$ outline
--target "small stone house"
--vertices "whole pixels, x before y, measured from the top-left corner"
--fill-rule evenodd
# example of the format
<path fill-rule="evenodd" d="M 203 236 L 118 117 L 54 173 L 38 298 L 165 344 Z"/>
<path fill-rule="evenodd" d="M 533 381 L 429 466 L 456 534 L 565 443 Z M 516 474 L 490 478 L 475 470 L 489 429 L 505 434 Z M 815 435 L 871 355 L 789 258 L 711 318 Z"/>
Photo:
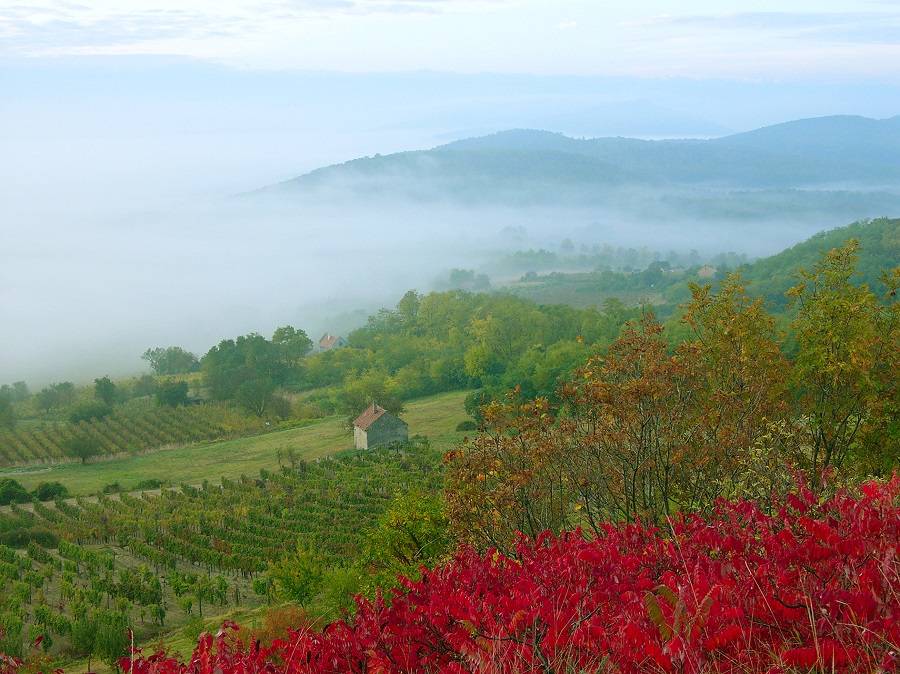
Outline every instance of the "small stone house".
<path fill-rule="evenodd" d="M 318 350 L 323 351 L 327 351 L 336 348 L 340 348 L 346 346 L 346 341 L 343 337 L 330 334 L 331 333 L 325 333 L 320 339 L 318 343 Z"/>
<path fill-rule="evenodd" d="M 373 402 L 369 407 L 354 420 L 354 440 L 356 449 L 370 449 L 395 443 L 408 441 L 408 425 L 401 419 Z"/>

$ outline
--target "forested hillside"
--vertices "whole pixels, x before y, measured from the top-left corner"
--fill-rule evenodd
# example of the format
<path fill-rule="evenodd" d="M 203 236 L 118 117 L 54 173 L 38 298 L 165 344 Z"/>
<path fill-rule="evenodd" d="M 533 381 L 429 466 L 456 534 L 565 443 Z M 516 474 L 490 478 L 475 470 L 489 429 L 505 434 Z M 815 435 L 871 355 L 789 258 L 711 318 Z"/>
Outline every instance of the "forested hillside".
<path fill-rule="evenodd" d="M 885 290 L 881 275 L 897 265 L 900 260 L 900 219 L 882 219 L 855 223 L 848 226 L 823 232 L 776 255 L 758 260 L 739 269 L 754 293 L 765 298 L 767 304 L 775 311 L 787 306 L 788 300 L 784 293 L 797 282 L 797 269 L 812 267 L 823 252 L 844 245 L 850 238 L 859 241 L 859 259 L 856 269 L 856 280 L 869 286 L 874 292 L 879 293 Z"/>
<path fill-rule="evenodd" d="M 884 271 L 892 268 L 900 258 L 900 219 L 881 219 L 863 221 L 823 232 L 778 254 L 746 263 L 734 258 L 702 264 L 678 259 L 670 260 L 661 256 L 648 264 L 645 268 L 624 270 L 603 264 L 597 270 L 574 273 L 547 272 L 543 274 L 525 271 L 520 280 L 508 284 L 505 289 L 518 296 L 541 302 L 561 302 L 579 306 L 601 306 L 607 299 L 618 298 L 632 304 L 652 305 L 660 316 L 667 317 L 678 314 L 678 306 L 689 300 L 688 283 L 718 283 L 732 270 L 740 273 L 751 295 L 761 297 L 771 311 L 777 314 L 786 313 L 789 303 L 785 293 L 798 281 L 798 269 L 811 267 L 821 254 L 855 239 L 860 243 L 855 280 L 865 283 L 876 293 L 881 293 L 884 288 L 881 277 Z M 520 256 L 521 264 L 540 271 L 542 256 L 538 254 Z M 576 261 L 567 262 L 566 257 L 554 254 L 548 266 L 566 267 Z"/>

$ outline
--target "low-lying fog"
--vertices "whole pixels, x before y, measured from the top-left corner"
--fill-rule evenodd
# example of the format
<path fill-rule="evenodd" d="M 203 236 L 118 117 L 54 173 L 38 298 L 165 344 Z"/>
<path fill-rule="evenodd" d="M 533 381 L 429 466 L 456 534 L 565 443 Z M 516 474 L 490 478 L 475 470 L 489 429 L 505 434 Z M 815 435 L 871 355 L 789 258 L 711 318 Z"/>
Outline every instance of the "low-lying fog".
<path fill-rule="evenodd" d="M 451 267 L 486 268 L 504 250 L 543 246 L 556 249 L 566 236 L 578 244 L 646 245 L 654 250 L 734 251 L 757 255 L 774 252 L 833 222 L 700 223 L 672 214 L 653 222 L 602 209 L 453 207 L 443 203 L 353 202 L 349 197 L 326 205 L 261 203 L 233 195 L 291 178 L 320 166 L 360 156 L 434 146 L 456 137 L 547 121 L 556 130 L 587 134 L 704 135 L 808 114 L 840 111 L 841 91 L 825 89 L 798 107 L 790 86 L 774 91 L 764 112 L 749 120 L 745 100 L 758 95 L 741 84 L 707 84 L 700 97 L 690 83 L 530 78 L 459 77 L 424 74 L 388 76 L 258 75 L 179 63 L 145 71 L 141 67 L 61 69 L 30 62 L 18 70 L 6 68 L 0 122 L 0 383 L 25 379 L 34 387 L 52 381 L 134 373 L 145 367 L 139 356 L 149 346 L 179 344 L 202 354 L 219 339 L 256 330 L 267 335 L 279 324 L 292 323 L 316 337 L 323 331 L 344 332 L 363 320 L 366 311 L 393 303 L 409 288 L 424 290 Z M 687 113 L 700 100 L 732 101 L 702 121 Z M 868 114 L 884 114 L 895 95 L 848 97 L 877 103 Z M 709 96 L 709 87 L 729 95 Z M 647 97 L 665 107 L 647 106 Z"/>
<path fill-rule="evenodd" d="M 556 250 L 566 236 L 578 243 L 644 246 L 659 251 L 696 249 L 707 254 L 730 250 L 756 255 L 773 252 L 814 232 L 810 225 L 726 226 L 678 221 L 636 223 L 613 213 L 564 209 L 463 208 L 440 204 L 340 204 L 305 206 L 234 197 L 176 202 L 162 207 L 144 199 L 118 200 L 113 193 L 107 202 L 48 200 L 13 212 L 3 251 L 3 347 L 0 351 L 0 382 L 25 378 L 34 385 L 53 380 L 129 374 L 143 369 L 139 356 L 149 346 L 178 344 L 202 354 L 219 339 L 253 331 L 269 334 L 278 325 L 289 323 L 306 329 L 314 338 L 324 331 L 343 332 L 362 322 L 366 311 L 393 304 L 409 287 L 427 291 L 439 276 L 451 268 L 487 268 L 504 251 L 543 247 Z"/>

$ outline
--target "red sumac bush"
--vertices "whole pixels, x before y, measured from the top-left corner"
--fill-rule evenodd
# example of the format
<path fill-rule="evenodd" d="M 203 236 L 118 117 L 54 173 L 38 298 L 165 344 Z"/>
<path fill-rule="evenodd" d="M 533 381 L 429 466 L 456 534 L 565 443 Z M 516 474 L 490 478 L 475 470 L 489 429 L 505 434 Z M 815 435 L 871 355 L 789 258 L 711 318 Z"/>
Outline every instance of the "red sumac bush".
<path fill-rule="evenodd" d="M 778 512 L 768 516 L 752 502 L 720 502 L 711 517 L 680 516 L 664 528 L 609 524 L 596 539 L 587 540 L 578 532 L 519 541 L 516 558 L 462 548 L 451 563 L 427 572 L 388 600 L 358 601 L 358 612 L 351 620 L 335 622 L 321 631 L 300 630 L 266 648 L 242 642 L 236 625 L 225 625 L 217 636 L 203 635 L 191 659 L 185 663 L 160 655 L 140 655 L 120 663 L 132 674 L 223 674 L 232 672 L 363 673 L 424 672 L 622 672 L 736 673 L 841 672 L 897 672 L 900 624 L 900 476 L 887 483 L 865 483 L 858 498 L 843 492 L 822 503 L 804 488 L 791 495 Z"/>

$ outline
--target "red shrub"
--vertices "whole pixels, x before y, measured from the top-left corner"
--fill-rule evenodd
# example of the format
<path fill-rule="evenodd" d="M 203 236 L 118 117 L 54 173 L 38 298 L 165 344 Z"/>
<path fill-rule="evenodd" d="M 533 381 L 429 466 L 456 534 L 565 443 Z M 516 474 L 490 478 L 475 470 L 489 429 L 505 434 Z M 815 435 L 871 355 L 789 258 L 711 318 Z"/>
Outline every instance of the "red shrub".
<path fill-rule="evenodd" d="M 448 565 L 426 573 L 387 602 L 359 600 L 359 611 L 351 623 L 336 622 L 321 632 L 299 631 L 267 648 L 236 646 L 224 633 L 237 628 L 227 624 L 216 638 L 204 634 L 188 664 L 158 656 L 123 661 L 123 668 L 136 674 L 206 674 L 264 672 L 328 673 L 333 672 L 684 672 L 772 673 L 822 671 L 873 673 L 897 671 L 900 637 L 900 477 L 885 485 L 867 484 L 859 500 L 843 494 L 819 505 L 811 493 L 801 491 L 775 516 L 764 515 L 752 502 L 723 503 L 708 520 L 689 515 L 673 522 L 668 532 L 638 525 L 608 526 L 601 538 L 587 542 L 578 533 L 519 542 L 517 559 L 463 549 Z"/>

